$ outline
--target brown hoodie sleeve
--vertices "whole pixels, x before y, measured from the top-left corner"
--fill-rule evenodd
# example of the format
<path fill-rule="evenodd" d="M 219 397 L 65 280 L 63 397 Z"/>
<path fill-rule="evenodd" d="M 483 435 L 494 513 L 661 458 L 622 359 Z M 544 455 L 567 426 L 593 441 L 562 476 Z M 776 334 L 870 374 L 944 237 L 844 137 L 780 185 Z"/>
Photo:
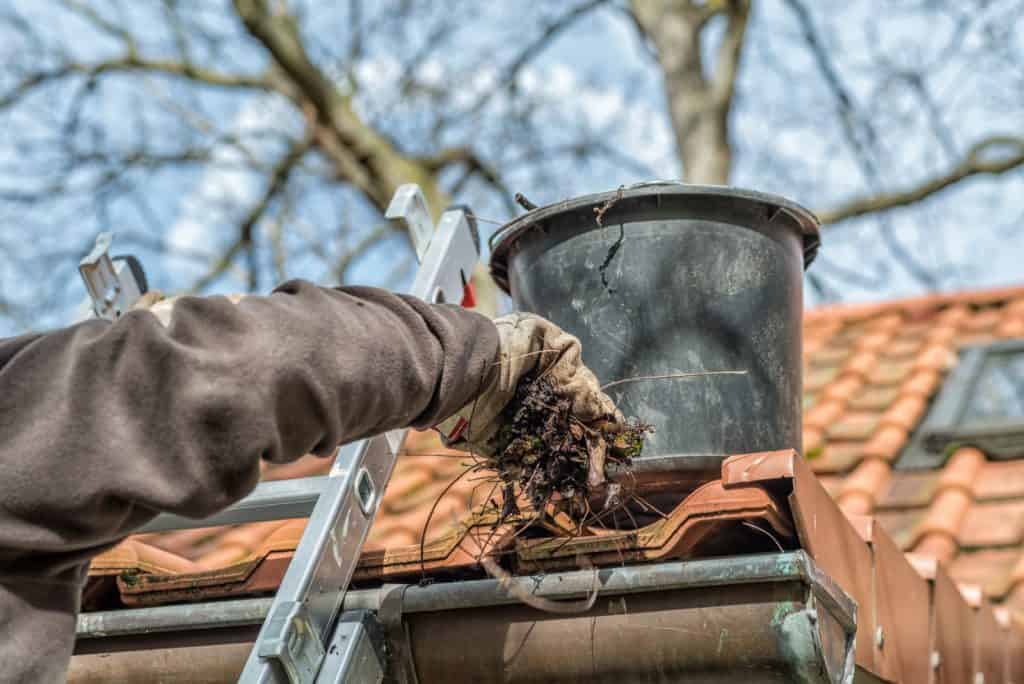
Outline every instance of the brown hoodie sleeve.
<path fill-rule="evenodd" d="M 291 461 L 308 452 L 329 456 L 338 444 L 402 426 L 429 426 L 457 411 L 488 383 L 498 351 L 498 334 L 489 319 L 455 307 L 428 305 L 416 299 L 369 288 L 327 289 L 292 280 L 267 297 L 246 297 L 236 305 L 222 297 L 178 299 L 167 328 L 149 311 L 130 312 L 114 323 L 92 320 L 60 331 L 0 341 L 0 584 L 9 585 L 17 579 L 78 576 L 81 564 L 164 510 L 198 518 L 219 510 L 249 493 L 258 481 L 258 460 Z M 4 603 L 0 600 L 0 641 L 4 638 Z"/>

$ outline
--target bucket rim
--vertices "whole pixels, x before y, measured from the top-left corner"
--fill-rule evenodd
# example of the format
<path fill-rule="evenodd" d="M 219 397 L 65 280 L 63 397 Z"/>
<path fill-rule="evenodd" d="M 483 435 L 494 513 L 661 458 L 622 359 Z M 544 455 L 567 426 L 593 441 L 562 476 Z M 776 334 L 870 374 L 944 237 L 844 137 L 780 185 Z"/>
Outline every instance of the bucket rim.
<path fill-rule="evenodd" d="M 692 184 L 674 181 L 651 181 L 620 187 L 614 190 L 590 194 L 559 201 L 533 209 L 513 219 L 498 229 L 488 241 L 491 249 L 490 270 L 493 278 L 503 291 L 511 293 L 507 276 L 509 259 L 516 240 L 552 216 L 586 207 L 624 199 L 647 196 L 652 194 L 682 196 L 712 196 L 733 198 L 776 207 L 793 221 L 803 236 L 804 269 L 810 266 L 820 247 L 820 222 L 812 212 L 796 202 L 774 194 L 723 185 Z"/>

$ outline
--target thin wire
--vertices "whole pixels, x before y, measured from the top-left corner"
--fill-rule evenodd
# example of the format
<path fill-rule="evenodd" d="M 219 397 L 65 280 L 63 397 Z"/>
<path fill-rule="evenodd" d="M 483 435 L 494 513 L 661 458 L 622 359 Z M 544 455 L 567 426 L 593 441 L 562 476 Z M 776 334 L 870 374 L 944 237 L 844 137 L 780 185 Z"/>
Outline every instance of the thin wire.
<path fill-rule="evenodd" d="M 500 221 L 481 217 L 473 213 L 467 213 L 466 215 L 478 221 L 486 223 L 500 226 L 505 225 L 506 221 Z"/>
<path fill-rule="evenodd" d="M 718 375 L 745 375 L 749 372 L 745 370 L 740 371 L 734 370 L 724 370 L 722 371 L 712 371 L 700 372 L 680 373 L 660 375 L 640 376 L 622 379 L 611 382 L 604 385 L 600 388 L 602 391 L 608 388 L 622 384 L 640 381 L 671 379 Z"/>
<path fill-rule="evenodd" d="M 747 521 L 743 521 L 743 525 L 744 525 L 758 531 L 762 534 L 768 536 L 775 544 L 778 548 L 780 552 L 784 552 L 784 549 L 780 542 L 771 533 L 757 525 L 751 522 Z"/>

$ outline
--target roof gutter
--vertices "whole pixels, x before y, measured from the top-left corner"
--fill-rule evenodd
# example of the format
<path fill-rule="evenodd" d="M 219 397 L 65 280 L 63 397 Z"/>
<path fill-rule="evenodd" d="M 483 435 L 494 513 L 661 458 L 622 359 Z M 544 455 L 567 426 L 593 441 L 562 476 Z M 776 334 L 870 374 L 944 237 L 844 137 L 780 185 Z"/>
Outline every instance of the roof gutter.
<path fill-rule="evenodd" d="M 514 588 L 492 579 L 401 587 L 399 607 L 386 607 L 404 626 L 405 644 L 392 644 L 392 651 L 405 652 L 418 683 L 461 681 L 539 682 L 641 678 L 645 681 L 678 681 L 699 674 L 707 680 L 791 681 L 835 684 L 852 680 L 856 609 L 852 600 L 801 551 L 561 573 L 513 579 Z M 89 682 L 87 653 L 146 648 L 250 641 L 270 604 L 269 598 L 206 604 L 201 611 L 187 605 L 83 614 L 79 620 L 76 653 L 69 682 Z M 597 572 L 598 599 L 588 611 L 576 614 L 546 613 L 521 604 L 515 595 L 526 592 L 553 602 L 587 597 L 594 585 Z M 393 585 L 381 589 L 350 591 L 344 609 L 381 611 L 386 596 L 396 596 Z M 163 678 L 173 666 L 189 667 L 188 658 L 151 660 Z M 222 645 L 226 658 L 240 648 Z M 238 672 L 227 672 L 224 681 L 233 681 Z M 236 660 L 239 673 L 245 658 Z"/>

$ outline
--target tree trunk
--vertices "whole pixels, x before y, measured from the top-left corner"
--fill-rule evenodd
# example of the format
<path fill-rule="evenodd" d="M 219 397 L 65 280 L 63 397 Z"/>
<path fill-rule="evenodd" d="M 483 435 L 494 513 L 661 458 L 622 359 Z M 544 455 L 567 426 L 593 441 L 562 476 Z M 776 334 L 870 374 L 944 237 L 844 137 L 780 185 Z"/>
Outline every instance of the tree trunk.
<path fill-rule="evenodd" d="M 677 0 L 633 0 L 632 11 L 637 24 L 654 45 L 664 76 L 664 88 L 683 171 L 683 179 L 689 182 L 720 184 L 728 183 L 732 159 L 729 135 L 729 117 L 744 35 L 749 12 L 749 1 L 741 0 L 696 3 Z M 713 74 L 706 75 L 700 40 L 709 20 L 719 14 L 725 14 L 727 26 L 718 49 Z"/>

